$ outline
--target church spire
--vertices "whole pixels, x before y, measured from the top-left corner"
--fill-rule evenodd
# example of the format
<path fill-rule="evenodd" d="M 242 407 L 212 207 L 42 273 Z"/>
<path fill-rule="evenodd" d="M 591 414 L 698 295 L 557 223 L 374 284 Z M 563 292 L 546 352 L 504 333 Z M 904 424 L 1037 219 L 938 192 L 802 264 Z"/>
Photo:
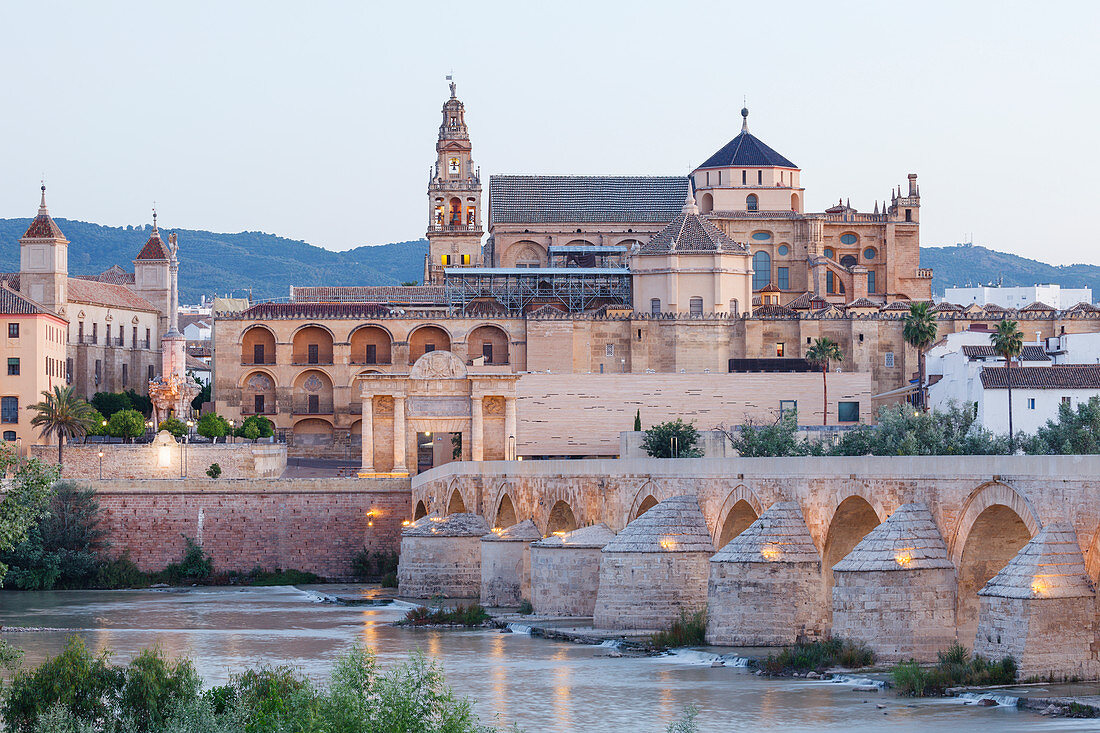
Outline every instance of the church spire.
<path fill-rule="evenodd" d="M 744 133 L 748 133 L 749 131 L 747 120 L 749 111 L 746 105 L 741 110 L 741 115 L 743 119 L 741 131 Z"/>
<path fill-rule="evenodd" d="M 38 212 L 38 216 L 48 216 L 49 214 L 45 198 L 46 187 L 43 179 L 41 186 L 41 195 L 40 206 Z"/>
<path fill-rule="evenodd" d="M 159 236 L 159 231 L 157 223 L 157 214 L 155 202 L 154 201 L 152 209 L 153 235 L 155 236 Z"/>

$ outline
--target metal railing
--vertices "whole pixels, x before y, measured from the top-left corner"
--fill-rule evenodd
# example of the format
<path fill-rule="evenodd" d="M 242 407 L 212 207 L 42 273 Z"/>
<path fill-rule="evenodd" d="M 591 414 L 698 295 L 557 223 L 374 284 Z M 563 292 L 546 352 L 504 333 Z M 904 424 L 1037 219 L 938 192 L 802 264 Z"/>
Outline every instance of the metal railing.
<path fill-rule="evenodd" d="M 322 396 L 315 402 L 310 402 L 308 398 L 299 397 L 295 397 L 292 402 L 291 413 L 295 415 L 329 415 L 334 414 L 334 405 L 332 396 Z"/>

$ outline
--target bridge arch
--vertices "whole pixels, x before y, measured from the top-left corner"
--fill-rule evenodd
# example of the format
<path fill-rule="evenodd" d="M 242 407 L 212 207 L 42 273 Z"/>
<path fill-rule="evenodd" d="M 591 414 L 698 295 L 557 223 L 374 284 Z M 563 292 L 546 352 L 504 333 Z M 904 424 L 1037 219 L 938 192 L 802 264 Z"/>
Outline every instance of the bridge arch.
<path fill-rule="evenodd" d="M 414 512 L 413 520 L 415 521 L 427 515 L 428 511 L 426 506 L 423 500 L 417 502 Z"/>
<path fill-rule="evenodd" d="M 750 489 L 743 485 L 738 485 L 727 496 L 716 518 L 712 536 L 716 549 L 720 549 L 743 531 L 757 519 L 763 510 L 763 506 L 757 495 Z"/>
<path fill-rule="evenodd" d="M 1038 514 L 1028 501 L 1011 487 L 1001 482 L 987 482 L 972 492 L 965 503 L 950 546 L 951 556 L 956 568 L 958 585 L 956 619 L 959 642 L 969 647 L 973 645 L 977 626 L 979 603 L 977 593 L 988 580 L 998 573 L 1039 530 L 1041 526 Z"/>
<path fill-rule="evenodd" d="M 551 507 L 545 524 L 546 528 L 545 534 L 548 536 L 556 532 L 569 532 L 578 528 L 578 524 L 572 508 L 568 502 L 563 499 L 558 499 Z"/>
<path fill-rule="evenodd" d="M 825 588 L 828 613 L 831 619 L 831 590 L 833 586 L 833 566 L 849 554 L 860 541 L 873 529 L 886 519 L 888 515 L 881 503 L 871 495 L 865 487 L 860 486 L 843 498 L 833 507 L 826 525 L 826 531 L 822 548 L 822 572 Z"/>
<path fill-rule="evenodd" d="M 496 510 L 492 526 L 502 528 L 509 527 L 519 522 L 514 505 L 508 493 L 504 491 L 498 500 L 496 506 Z M 501 488 L 506 489 L 506 485 Z"/>
<path fill-rule="evenodd" d="M 665 498 L 663 488 L 652 480 L 646 480 L 635 494 L 626 521 L 628 523 L 636 519 Z"/>

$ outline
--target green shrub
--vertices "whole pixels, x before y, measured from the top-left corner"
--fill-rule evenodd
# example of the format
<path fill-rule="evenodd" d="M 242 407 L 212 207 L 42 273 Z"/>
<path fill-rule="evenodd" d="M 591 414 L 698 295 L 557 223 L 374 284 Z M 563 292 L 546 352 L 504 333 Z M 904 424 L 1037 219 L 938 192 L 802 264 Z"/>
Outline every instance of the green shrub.
<path fill-rule="evenodd" d="M 309 584 L 322 583 L 324 579 L 314 573 L 292 569 L 288 570 L 276 569 L 272 571 L 255 568 L 247 575 L 246 582 L 251 586 L 275 586 Z"/>
<path fill-rule="evenodd" d="M 188 428 L 184 422 L 173 416 L 170 416 L 159 423 L 158 427 L 158 431 L 166 431 L 175 437 L 179 438 L 186 434 Z"/>
<path fill-rule="evenodd" d="M 123 392 L 116 393 L 102 392 L 96 392 L 89 402 L 99 413 L 109 419 L 116 413 L 121 411 L 134 409 L 135 405 L 127 393 Z"/>
<path fill-rule="evenodd" d="M 163 573 L 170 584 L 179 584 L 185 582 L 194 582 L 205 581 L 211 577 L 213 570 L 210 558 L 200 546 L 191 538 L 185 537 L 185 548 L 181 562 L 170 564 Z"/>
<path fill-rule="evenodd" d="M 533 604 L 527 599 L 522 599 L 520 603 L 518 611 L 520 615 L 530 615 L 534 613 Z"/>
<path fill-rule="evenodd" d="M 108 421 L 107 431 L 111 436 L 131 439 L 142 436 L 146 431 L 145 417 L 135 409 L 124 409 L 111 415 Z"/>
<path fill-rule="evenodd" d="M 222 473 L 222 468 L 221 470 L 220 464 L 215 462 L 216 463 L 211 464 L 206 471 L 206 475 L 212 479 L 218 479 Z"/>
<path fill-rule="evenodd" d="M 86 435 L 95 436 L 104 436 L 108 434 L 106 417 L 98 411 L 93 408 L 89 416 L 89 424 L 86 431 Z"/>
<path fill-rule="evenodd" d="M 398 553 L 394 551 L 372 551 L 365 548 L 356 553 L 352 560 L 352 573 L 355 578 L 361 581 L 374 581 L 396 572 L 399 560 Z"/>
<path fill-rule="evenodd" d="M 698 440 L 698 432 L 692 423 L 685 423 L 682 419 L 678 419 L 659 424 L 645 431 L 642 446 L 649 456 L 659 458 L 678 457 L 700 457 L 703 453 L 695 447 Z"/>
<path fill-rule="evenodd" d="M 917 697 L 943 695 L 948 688 L 963 686 L 994 686 L 1015 684 L 1017 675 L 1016 662 L 1011 656 L 992 663 L 979 655 L 970 656 L 970 651 L 956 642 L 949 648 L 938 653 L 938 663 L 930 667 L 923 667 L 913 660 L 900 663 L 892 669 L 894 685 L 899 695 Z"/>
<path fill-rule="evenodd" d="M 463 605 L 461 604 L 450 610 L 440 608 L 433 610 L 423 606 L 414 607 L 407 612 L 404 620 L 397 623 L 403 625 L 416 626 L 433 625 L 482 626 L 490 617 L 484 608 L 478 604 Z"/>
<path fill-rule="evenodd" d="M 259 438 L 266 438 L 274 435 L 274 425 L 270 420 L 261 415 L 252 415 L 245 419 L 242 423 L 234 432 L 235 437 L 242 437 L 253 441 Z"/>
<path fill-rule="evenodd" d="M 682 610 L 678 619 L 672 622 L 668 630 L 651 635 L 650 642 L 656 649 L 664 649 L 700 645 L 705 644 L 706 614 L 705 610 L 693 612 Z"/>
<path fill-rule="evenodd" d="M 833 637 L 809 642 L 799 642 L 792 647 L 785 648 L 776 655 L 771 655 L 756 664 L 767 674 L 775 676 L 789 674 L 793 672 L 822 671 L 830 667 L 839 666 L 852 669 L 869 666 L 874 663 L 874 655 L 868 647 L 860 642 Z"/>
<path fill-rule="evenodd" d="M 226 419 L 215 413 L 211 412 L 207 412 L 200 416 L 196 426 L 196 430 L 200 436 L 209 438 L 215 442 L 217 438 L 226 436 L 232 432 L 232 428 Z"/>
<path fill-rule="evenodd" d="M 161 649 L 155 647 L 141 651 L 125 669 L 123 683 L 119 692 L 118 703 L 120 717 L 132 724 L 137 731 L 161 731 L 171 711 L 181 703 L 195 700 L 201 687 L 201 680 L 190 661 L 185 659 L 169 662 Z"/>
<path fill-rule="evenodd" d="M 143 587 L 150 585 L 150 579 L 149 575 L 140 571 L 130 558 L 127 550 L 119 558 L 103 560 L 99 565 L 95 576 L 90 584 L 92 588 L 111 589 L 117 589 Z"/>
<path fill-rule="evenodd" d="M 381 587 L 386 588 L 398 588 L 398 580 L 396 572 L 390 572 L 381 577 L 380 583 Z"/>

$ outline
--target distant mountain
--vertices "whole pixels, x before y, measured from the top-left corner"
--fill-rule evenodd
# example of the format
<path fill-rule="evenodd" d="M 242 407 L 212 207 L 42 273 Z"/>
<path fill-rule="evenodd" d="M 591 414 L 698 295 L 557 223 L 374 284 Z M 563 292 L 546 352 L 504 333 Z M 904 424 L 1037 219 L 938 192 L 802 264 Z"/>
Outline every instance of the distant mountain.
<path fill-rule="evenodd" d="M 1100 295 L 1100 266 L 1084 264 L 1057 266 L 1011 254 L 998 252 L 981 246 L 961 244 L 953 246 L 921 248 L 921 266 L 934 270 L 933 289 L 935 296 L 942 296 L 946 287 L 976 286 L 1000 283 L 1004 286 L 1029 286 L 1041 283 L 1052 283 L 1071 288 L 1091 287 L 1095 298 Z"/>
<path fill-rule="evenodd" d="M 250 288 L 254 299 L 288 297 L 290 285 L 383 285 L 420 280 L 423 275 L 423 258 L 427 250 L 426 239 L 362 247 L 337 253 L 303 242 L 260 232 L 228 234 L 172 229 L 179 233 L 181 262 L 180 285 L 182 302 L 196 303 L 202 294 L 224 294 L 235 290 L 238 297 Z M 941 297 L 946 287 L 995 283 L 1000 279 L 1003 285 L 1032 285 L 1038 283 L 1056 283 L 1066 287 L 1089 287 L 1100 297 L 1100 266 L 1083 264 L 1057 266 L 972 245 L 921 248 L 921 266 L 934 269 L 933 291 Z M 133 271 L 133 259 L 148 238 L 152 227 L 112 227 L 66 219 L 55 219 L 70 242 L 69 259 L 71 275 L 95 275 L 116 264 Z M 19 266 L 18 240 L 29 225 L 30 219 L 0 219 L 0 271 L 17 271 Z"/>
<path fill-rule="evenodd" d="M 183 303 L 197 303 L 202 295 L 223 294 L 233 291 L 240 297 L 250 287 L 253 298 L 288 297 L 290 285 L 338 285 L 393 284 L 422 279 L 427 242 L 423 240 L 360 247 L 342 252 L 334 252 L 302 242 L 260 232 L 222 234 L 199 230 L 170 229 L 180 236 L 180 298 Z M 133 272 L 133 260 L 150 235 L 151 227 L 112 227 L 61 218 L 55 220 L 69 241 L 69 272 L 73 276 L 98 274 L 116 263 Z M 19 269 L 18 241 L 29 225 L 30 219 L 0 219 L 0 271 L 13 272 Z"/>

